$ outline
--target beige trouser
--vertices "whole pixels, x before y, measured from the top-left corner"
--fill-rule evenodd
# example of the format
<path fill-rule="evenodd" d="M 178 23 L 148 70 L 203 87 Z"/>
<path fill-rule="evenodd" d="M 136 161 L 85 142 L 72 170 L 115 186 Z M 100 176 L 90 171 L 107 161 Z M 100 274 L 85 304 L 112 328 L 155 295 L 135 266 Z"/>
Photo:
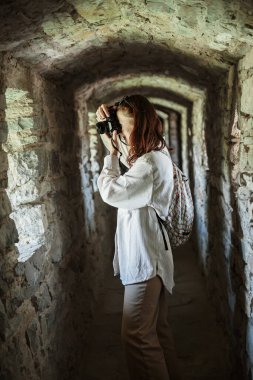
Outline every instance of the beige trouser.
<path fill-rule="evenodd" d="M 135 284 L 125 285 L 123 313 L 121 334 L 129 372 L 130 380 L 182 380 L 179 363 L 174 345 L 173 336 L 168 320 L 168 299 L 170 294 L 164 286 L 160 277 L 157 276 L 149 280 Z"/>

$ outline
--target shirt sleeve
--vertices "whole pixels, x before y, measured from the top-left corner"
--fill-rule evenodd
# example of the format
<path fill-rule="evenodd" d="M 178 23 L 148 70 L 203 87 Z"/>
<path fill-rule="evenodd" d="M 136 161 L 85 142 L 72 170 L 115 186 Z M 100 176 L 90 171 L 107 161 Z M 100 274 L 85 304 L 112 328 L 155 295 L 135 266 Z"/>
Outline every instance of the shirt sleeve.
<path fill-rule="evenodd" d="M 97 180 L 97 185 L 103 201 L 115 207 L 120 208 L 129 209 L 129 210 L 146 206 L 151 202 L 153 189 L 153 173 L 152 164 L 140 157 L 124 175 L 121 175 L 119 164 L 117 156 L 111 154 L 104 157 L 104 166 Z"/>

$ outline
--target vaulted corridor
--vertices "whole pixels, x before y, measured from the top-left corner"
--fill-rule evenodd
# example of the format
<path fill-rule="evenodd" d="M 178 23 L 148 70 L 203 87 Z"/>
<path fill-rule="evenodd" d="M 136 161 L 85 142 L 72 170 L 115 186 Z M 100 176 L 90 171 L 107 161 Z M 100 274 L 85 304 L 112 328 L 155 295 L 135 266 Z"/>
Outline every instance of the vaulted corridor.
<path fill-rule="evenodd" d="M 95 112 L 100 104 L 112 104 L 124 96 L 136 93 L 144 95 L 153 103 L 162 123 L 165 141 L 173 148 L 172 158 L 189 178 L 195 205 L 194 228 L 190 242 L 173 252 L 176 271 L 174 293 L 171 298 L 170 315 L 185 380 L 253 380 L 253 162 L 253 6 L 251 0 L 166 0 L 156 1 L 89 0 L 22 1 L 13 0 L 0 5 L 0 252 L 0 380 L 128 380 L 119 333 L 121 320 L 123 288 L 119 279 L 113 277 L 112 266 L 117 210 L 102 201 L 97 185 L 97 179 L 103 165 L 104 156 L 108 154 L 96 129 Z"/>

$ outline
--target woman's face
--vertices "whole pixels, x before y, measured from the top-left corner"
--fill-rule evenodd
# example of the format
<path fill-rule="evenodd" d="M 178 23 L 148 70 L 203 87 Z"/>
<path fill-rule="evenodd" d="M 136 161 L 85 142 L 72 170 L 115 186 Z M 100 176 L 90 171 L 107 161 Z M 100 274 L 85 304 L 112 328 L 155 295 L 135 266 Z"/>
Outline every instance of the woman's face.
<path fill-rule="evenodd" d="M 122 135 L 125 139 L 127 144 L 130 145 L 130 136 L 132 131 L 134 127 L 134 118 L 127 116 L 123 111 L 119 110 L 118 109 L 117 114 L 118 120 L 122 127 Z"/>

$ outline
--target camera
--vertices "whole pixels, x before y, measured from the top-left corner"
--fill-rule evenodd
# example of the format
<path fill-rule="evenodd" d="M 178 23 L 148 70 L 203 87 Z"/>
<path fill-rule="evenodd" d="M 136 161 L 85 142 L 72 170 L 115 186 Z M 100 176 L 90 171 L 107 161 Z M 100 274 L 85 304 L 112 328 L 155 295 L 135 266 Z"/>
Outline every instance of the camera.
<path fill-rule="evenodd" d="M 108 108 L 109 116 L 108 118 L 107 116 L 105 121 L 97 122 L 96 125 L 97 132 L 100 134 L 108 133 L 111 138 L 113 134 L 113 130 L 116 130 L 118 134 L 122 132 L 122 127 L 117 117 L 117 109 L 115 109 L 113 105 Z"/>

